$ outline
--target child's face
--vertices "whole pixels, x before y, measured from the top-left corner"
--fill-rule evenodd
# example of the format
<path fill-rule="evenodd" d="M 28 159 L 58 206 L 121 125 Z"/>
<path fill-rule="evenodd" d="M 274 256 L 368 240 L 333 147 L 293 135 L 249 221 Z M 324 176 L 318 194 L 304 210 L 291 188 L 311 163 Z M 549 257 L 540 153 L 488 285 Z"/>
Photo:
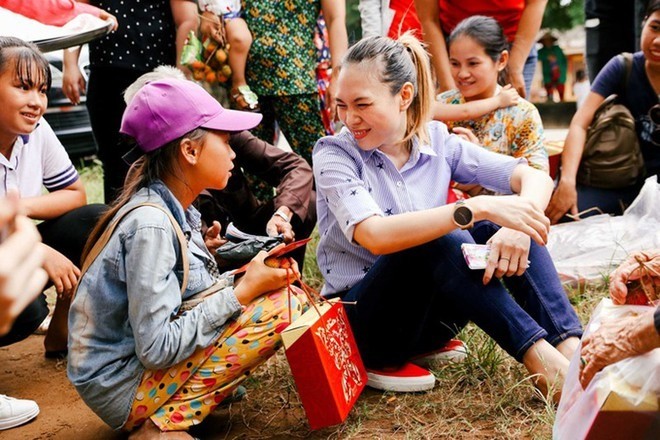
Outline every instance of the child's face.
<path fill-rule="evenodd" d="M 483 47 L 472 38 L 465 36 L 460 36 L 451 43 L 449 57 L 452 75 L 458 89 L 467 101 L 492 97 L 496 93 L 498 74 L 506 66 L 506 57 L 503 55 L 498 62 L 495 62 L 488 56 Z"/>
<path fill-rule="evenodd" d="M 660 66 L 660 11 L 656 11 L 648 17 L 643 28 L 641 38 L 641 48 L 648 63 L 656 66 Z"/>
<path fill-rule="evenodd" d="M 222 189 L 227 186 L 228 180 L 231 175 L 231 171 L 234 167 L 233 160 L 236 156 L 229 144 L 230 133 L 219 131 L 209 131 L 203 142 L 196 170 L 198 174 L 195 179 L 201 182 L 206 182 L 205 187 L 212 189 Z"/>
<path fill-rule="evenodd" d="M 47 105 L 46 85 L 29 84 L 17 76 L 14 60 L 10 60 L 8 64 L 0 73 L 0 105 L 2 109 L 0 113 L 0 134 L 3 142 L 9 140 L 14 141 L 18 135 L 25 135 L 32 132 L 46 109 Z M 39 75 L 32 75 L 33 78 Z"/>
<path fill-rule="evenodd" d="M 362 65 L 350 64 L 342 67 L 337 82 L 337 112 L 340 119 L 351 132 L 356 140 L 360 149 L 367 151 L 397 144 L 402 140 L 405 134 L 407 105 L 404 104 L 400 93 L 392 95 L 388 86 L 384 85 L 374 72 L 377 67 L 372 63 L 367 63 Z"/>

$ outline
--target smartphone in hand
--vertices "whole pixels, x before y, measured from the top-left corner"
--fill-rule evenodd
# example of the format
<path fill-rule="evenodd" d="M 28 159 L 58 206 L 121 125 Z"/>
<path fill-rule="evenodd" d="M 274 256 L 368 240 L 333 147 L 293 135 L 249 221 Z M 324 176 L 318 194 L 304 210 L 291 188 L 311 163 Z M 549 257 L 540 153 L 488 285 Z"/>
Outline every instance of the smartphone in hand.
<path fill-rule="evenodd" d="M 467 243 L 463 243 L 461 246 L 462 253 L 469 268 L 473 270 L 485 269 L 487 265 L 488 261 L 488 257 L 490 252 L 490 246 L 488 245 L 475 244 Z"/>

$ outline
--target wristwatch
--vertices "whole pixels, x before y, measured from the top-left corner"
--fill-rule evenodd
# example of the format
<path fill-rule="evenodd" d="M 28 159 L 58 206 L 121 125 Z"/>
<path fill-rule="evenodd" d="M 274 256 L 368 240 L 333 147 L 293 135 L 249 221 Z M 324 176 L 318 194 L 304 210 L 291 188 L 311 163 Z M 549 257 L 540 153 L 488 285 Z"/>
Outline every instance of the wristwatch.
<path fill-rule="evenodd" d="M 465 200 L 459 200 L 455 202 L 452 220 L 460 229 L 467 229 L 473 226 L 474 220 L 474 215 L 470 207 L 466 205 Z"/>

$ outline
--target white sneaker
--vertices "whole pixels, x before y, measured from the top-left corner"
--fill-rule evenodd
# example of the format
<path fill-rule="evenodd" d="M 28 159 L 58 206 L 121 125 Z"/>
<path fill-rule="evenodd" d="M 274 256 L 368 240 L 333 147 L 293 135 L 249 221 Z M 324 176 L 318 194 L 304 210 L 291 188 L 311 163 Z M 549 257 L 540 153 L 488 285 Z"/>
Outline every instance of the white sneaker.
<path fill-rule="evenodd" d="M 26 423 L 36 417 L 39 413 L 39 408 L 36 402 L 30 400 L 16 399 L 0 394 L 0 430 L 6 430 Z"/>

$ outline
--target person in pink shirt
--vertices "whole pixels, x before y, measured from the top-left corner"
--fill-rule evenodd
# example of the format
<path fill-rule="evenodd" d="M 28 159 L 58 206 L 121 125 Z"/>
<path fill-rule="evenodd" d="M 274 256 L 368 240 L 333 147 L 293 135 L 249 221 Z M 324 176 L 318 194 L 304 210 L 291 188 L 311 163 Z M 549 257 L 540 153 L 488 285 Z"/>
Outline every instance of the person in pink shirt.
<path fill-rule="evenodd" d="M 95 16 L 103 20 L 112 19 L 115 23 L 115 30 L 117 26 L 117 21 L 115 17 L 107 12 L 94 6 L 72 0 L 43 0 L 39 1 L 13 0 L 0 0 L 0 7 L 22 15 L 40 22 L 47 25 L 62 26 L 77 16 L 84 13 Z"/>

